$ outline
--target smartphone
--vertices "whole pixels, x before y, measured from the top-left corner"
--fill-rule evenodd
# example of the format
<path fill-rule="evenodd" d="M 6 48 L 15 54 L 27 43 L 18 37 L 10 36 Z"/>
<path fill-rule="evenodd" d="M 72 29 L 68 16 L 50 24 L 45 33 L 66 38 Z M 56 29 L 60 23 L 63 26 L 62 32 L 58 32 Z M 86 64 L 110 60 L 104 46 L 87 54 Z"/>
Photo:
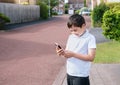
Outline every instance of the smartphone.
<path fill-rule="evenodd" d="M 54 43 L 56 44 L 54 45 L 60 49 L 62 49 L 62 48 L 58 43 Z"/>

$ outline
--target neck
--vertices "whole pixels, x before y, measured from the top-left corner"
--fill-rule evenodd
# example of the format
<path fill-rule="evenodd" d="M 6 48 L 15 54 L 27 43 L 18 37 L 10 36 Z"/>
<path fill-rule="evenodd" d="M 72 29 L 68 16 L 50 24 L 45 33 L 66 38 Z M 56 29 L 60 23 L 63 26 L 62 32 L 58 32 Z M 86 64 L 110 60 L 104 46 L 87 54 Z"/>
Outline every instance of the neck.
<path fill-rule="evenodd" d="M 86 29 L 81 29 L 78 36 L 82 36 L 86 31 Z"/>

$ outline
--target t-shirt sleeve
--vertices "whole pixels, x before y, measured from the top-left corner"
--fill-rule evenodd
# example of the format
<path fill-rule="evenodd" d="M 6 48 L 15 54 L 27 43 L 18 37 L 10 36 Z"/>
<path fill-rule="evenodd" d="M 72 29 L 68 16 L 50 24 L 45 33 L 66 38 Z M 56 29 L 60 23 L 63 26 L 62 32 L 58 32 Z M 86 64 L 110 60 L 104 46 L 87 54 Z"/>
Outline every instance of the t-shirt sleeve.
<path fill-rule="evenodd" d="M 96 40 L 94 36 L 91 36 L 91 40 L 90 38 L 88 45 L 88 48 L 96 48 Z"/>

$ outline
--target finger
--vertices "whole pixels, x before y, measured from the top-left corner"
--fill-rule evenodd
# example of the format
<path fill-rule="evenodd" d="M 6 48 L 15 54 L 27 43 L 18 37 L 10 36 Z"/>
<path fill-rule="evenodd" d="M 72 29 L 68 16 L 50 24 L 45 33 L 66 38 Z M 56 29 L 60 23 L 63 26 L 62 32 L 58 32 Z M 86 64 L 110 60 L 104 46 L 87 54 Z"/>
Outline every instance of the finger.
<path fill-rule="evenodd" d="M 56 50 L 60 50 L 60 48 L 56 47 Z"/>
<path fill-rule="evenodd" d="M 60 49 L 58 50 L 56 50 L 57 55 L 60 55 L 62 50 Z"/>
<path fill-rule="evenodd" d="M 61 49 L 57 51 L 57 54 L 60 55 L 64 55 L 64 50 Z"/>
<path fill-rule="evenodd" d="M 60 49 L 55 51 L 58 53 L 59 53 L 63 51 L 63 49 Z"/>

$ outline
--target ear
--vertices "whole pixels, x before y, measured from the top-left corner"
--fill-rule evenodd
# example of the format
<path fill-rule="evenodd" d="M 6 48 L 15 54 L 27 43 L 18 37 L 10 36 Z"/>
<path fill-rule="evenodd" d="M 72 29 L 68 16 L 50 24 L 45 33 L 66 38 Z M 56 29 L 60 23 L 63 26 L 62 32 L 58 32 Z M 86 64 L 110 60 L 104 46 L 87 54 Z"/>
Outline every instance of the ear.
<path fill-rule="evenodd" d="M 82 24 L 82 28 L 85 28 L 86 24 Z"/>

